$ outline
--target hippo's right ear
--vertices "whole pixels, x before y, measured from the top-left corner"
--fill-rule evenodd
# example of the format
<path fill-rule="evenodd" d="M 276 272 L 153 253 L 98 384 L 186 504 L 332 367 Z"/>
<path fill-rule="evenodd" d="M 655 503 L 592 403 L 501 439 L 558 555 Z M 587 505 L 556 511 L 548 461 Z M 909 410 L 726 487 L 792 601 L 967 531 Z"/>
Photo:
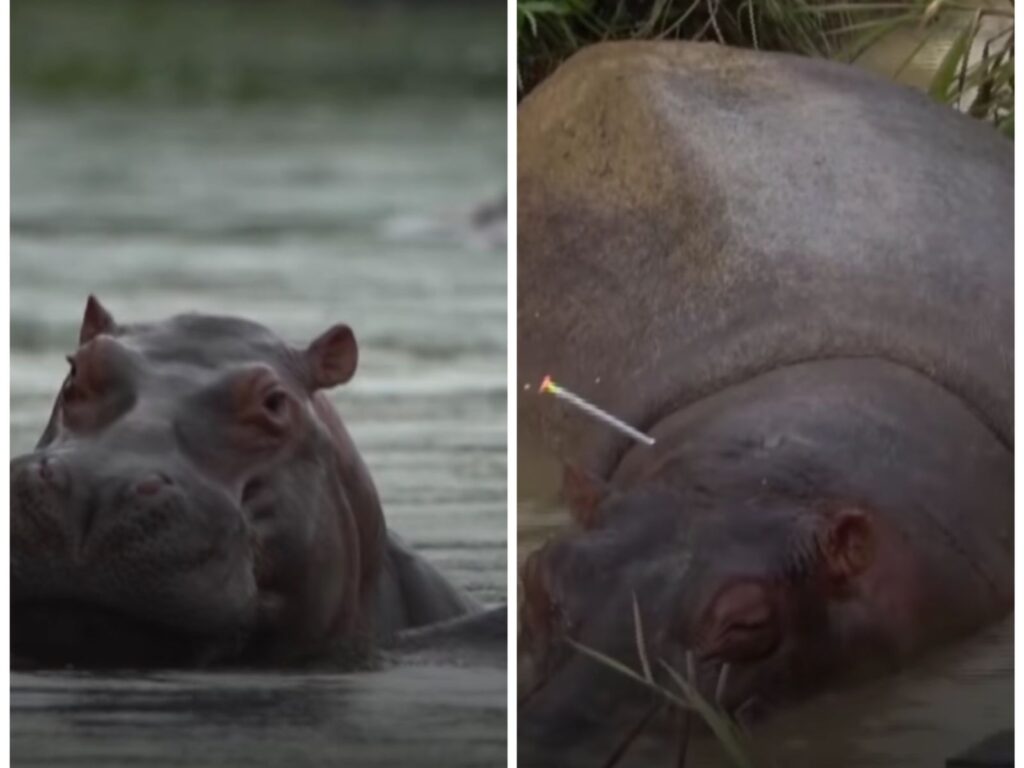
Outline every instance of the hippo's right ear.
<path fill-rule="evenodd" d="M 358 348 L 353 331 L 346 324 L 337 324 L 330 328 L 314 340 L 305 351 L 309 372 L 311 385 L 314 390 L 333 387 L 349 381 L 356 371 L 358 360 Z"/>
<path fill-rule="evenodd" d="M 819 546 L 823 555 L 826 572 L 833 584 L 845 587 L 869 568 L 875 559 L 876 543 L 875 527 L 868 511 L 857 506 L 844 506 L 829 513 L 825 518 L 819 532 Z"/>
<path fill-rule="evenodd" d="M 574 520 L 582 527 L 588 529 L 599 526 L 601 522 L 599 508 L 612 492 L 610 487 L 604 480 L 573 464 L 566 463 L 563 473 L 562 495 Z"/>
<path fill-rule="evenodd" d="M 79 344 L 83 345 L 90 341 L 97 336 L 104 334 L 113 334 L 117 329 L 116 323 L 111 315 L 94 295 L 90 294 L 87 300 L 79 335 Z"/>

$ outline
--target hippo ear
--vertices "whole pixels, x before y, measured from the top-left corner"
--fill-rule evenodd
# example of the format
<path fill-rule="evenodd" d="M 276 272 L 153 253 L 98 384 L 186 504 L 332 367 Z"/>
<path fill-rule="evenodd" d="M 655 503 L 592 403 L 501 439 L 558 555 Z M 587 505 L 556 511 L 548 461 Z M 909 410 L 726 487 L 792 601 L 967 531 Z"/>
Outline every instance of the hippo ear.
<path fill-rule="evenodd" d="M 97 336 L 103 334 L 113 334 L 117 329 L 116 323 L 111 315 L 94 295 L 90 294 L 87 300 L 79 335 L 79 344 L 83 345 L 90 341 Z"/>
<path fill-rule="evenodd" d="M 601 517 L 598 510 L 611 493 L 609 485 L 600 478 L 573 464 L 566 464 L 563 473 L 562 495 L 574 520 L 585 529 L 593 528 L 600 525 Z"/>
<path fill-rule="evenodd" d="M 867 570 L 874 561 L 876 546 L 875 530 L 870 515 L 861 508 L 853 507 L 843 507 L 827 516 L 819 539 L 819 543 L 828 577 L 834 583 L 841 585 L 847 584 Z"/>
<path fill-rule="evenodd" d="M 311 385 L 314 390 L 333 387 L 349 381 L 356 371 L 358 360 L 358 347 L 353 332 L 349 326 L 344 324 L 337 324 L 328 329 L 311 343 L 305 353 L 309 368 Z"/>

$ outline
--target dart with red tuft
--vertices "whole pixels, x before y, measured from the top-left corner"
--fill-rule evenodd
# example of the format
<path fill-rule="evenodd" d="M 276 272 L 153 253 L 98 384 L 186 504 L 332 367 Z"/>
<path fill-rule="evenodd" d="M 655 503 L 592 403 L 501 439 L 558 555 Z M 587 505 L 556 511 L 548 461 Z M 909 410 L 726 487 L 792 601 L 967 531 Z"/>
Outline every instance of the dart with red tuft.
<path fill-rule="evenodd" d="M 649 446 L 655 444 L 655 439 L 641 432 L 570 391 L 556 384 L 549 375 L 542 380 L 538 392 L 551 394 L 583 411 L 592 417 L 613 428 L 634 440 Z"/>

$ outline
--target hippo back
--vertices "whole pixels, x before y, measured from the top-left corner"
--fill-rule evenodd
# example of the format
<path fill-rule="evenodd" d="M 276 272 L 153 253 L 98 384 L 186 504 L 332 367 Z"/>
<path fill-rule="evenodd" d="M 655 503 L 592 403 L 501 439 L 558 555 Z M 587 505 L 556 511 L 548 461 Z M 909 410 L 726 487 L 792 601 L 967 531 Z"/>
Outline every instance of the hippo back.
<path fill-rule="evenodd" d="M 769 370 L 808 360 L 866 356 L 916 369 L 957 396 L 1006 444 L 1012 444 L 1013 287 L 1012 144 L 990 128 L 916 93 L 850 67 L 787 55 L 742 51 L 711 44 L 607 43 L 580 52 L 526 99 L 520 107 L 518 163 L 520 436 L 606 474 L 625 448 L 623 438 L 532 393 L 545 373 L 642 428 L 689 402 Z"/>

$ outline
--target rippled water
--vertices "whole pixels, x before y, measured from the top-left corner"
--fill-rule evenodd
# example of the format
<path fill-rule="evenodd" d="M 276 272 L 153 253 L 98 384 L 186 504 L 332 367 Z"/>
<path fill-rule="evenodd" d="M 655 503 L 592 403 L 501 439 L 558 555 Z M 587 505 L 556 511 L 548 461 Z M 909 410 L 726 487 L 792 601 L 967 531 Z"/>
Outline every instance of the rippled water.
<path fill-rule="evenodd" d="M 117 318 L 142 321 L 189 310 L 244 315 L 263 322 L 291 341 L 304 342 L 337 320 L 351 323 L 360 341 L 360 367 L 352 384 L 332 394 L 376 480 L 389 523 L 449 576 L 487 604 L 505 600 L 506 440 L 506 261 L 501 222 L 478 215 L 478 207 L 499 202 L 505 179 L 505 117 L 500 101 L 466 98 L 435 104 L 411 100 L 365 104 L 353 110 L 309 106 L 169 109 L 15 106 L 12 129 L 12 451 L 29 450 L 44 425 L 75 341 L 86 295 L 95 291 Z M 358 674 L 183 674 L 104 676 L 63 673 L 12 676 L 12 753 L 17 764 L 274 765 L 325 764 L 480 765 L 505 761 L 505 669 L 497 663 L 445 664 L 435 659 Z"/>

